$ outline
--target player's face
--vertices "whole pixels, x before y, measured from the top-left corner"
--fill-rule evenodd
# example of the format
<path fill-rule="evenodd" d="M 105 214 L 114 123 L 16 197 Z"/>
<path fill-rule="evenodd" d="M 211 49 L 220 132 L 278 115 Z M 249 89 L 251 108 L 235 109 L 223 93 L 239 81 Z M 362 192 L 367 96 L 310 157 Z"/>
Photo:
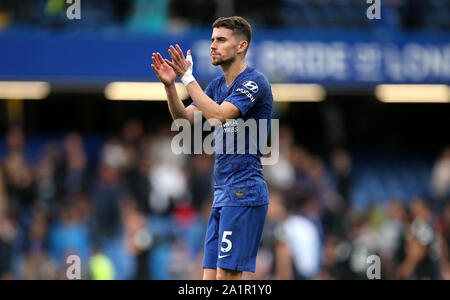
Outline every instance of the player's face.
<path fill-rule="evenodd" d="M 231 63 L 235 60 L 239 48 L 239 44 L 232 32 L 232 30 L 222 27 L 214 28 L 211 40 L 211 61 L 213 65 L 220 65 L 224 64 Z"/>

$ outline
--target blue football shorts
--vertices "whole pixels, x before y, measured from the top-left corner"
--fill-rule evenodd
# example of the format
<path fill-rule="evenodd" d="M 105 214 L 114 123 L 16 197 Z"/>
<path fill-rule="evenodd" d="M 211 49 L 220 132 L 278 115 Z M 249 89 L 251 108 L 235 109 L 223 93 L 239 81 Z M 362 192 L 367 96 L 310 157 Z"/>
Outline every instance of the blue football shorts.
<path fill-rule="evenodd" d="M 205 240 L 204 251 L 203 268 L 214 269 L 218 267 L 230 270 L 255 272 L 256 258 L 261 239 L 268 207 L 268 205 L 263 205 L 259 206 L 228 206 L 212 208 L 211 215 L 208 223 Z"/>

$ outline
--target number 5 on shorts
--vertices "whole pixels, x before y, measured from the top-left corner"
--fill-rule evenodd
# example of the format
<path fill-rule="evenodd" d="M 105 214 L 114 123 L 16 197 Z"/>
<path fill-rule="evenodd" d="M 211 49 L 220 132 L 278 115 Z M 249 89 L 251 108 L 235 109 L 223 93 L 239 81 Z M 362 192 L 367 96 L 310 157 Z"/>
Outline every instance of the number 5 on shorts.
<path fill-rule="evenodd" d="M 226 252 L 230 251 L 232 247 L 232 243 L 231 240 L 227 239 L 227 236 L 231 236 L 232 235 L 232 231 L 224 231 L 223 234 L 222 240 L 222 244 L 224 243 L 228 246 L 225 248 L 224 249 L 221 245 L 221 250 L 222 252 Z"/>

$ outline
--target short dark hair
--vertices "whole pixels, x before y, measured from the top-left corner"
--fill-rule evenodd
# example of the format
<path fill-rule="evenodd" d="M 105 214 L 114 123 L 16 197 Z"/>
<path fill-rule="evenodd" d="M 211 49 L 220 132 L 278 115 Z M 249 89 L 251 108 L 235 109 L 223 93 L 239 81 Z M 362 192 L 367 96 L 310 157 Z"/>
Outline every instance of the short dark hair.
<path fill-rule="evenodd" d="M 233 16 L 231 17 L 221 17 L 215 20 L 212 26 L 212 28 L 216 28 L 223 27 L 232 30 L 234 36 L 235 35 L 243 35 L 248 43 L 248 45 L 246 51 L 247 51 L 250 45 L 252 36 L 252 32 L 251 25 L 244 18 L 237 16 Z"/>

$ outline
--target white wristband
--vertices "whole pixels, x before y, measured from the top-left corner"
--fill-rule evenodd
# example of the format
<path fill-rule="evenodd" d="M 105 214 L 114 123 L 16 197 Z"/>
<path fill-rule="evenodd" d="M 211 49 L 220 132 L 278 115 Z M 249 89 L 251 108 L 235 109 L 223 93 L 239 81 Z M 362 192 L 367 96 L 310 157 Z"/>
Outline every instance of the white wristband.
<path fill-rule="evenodd" d="M 195 81 L 195 79 L 193 75 L 188 73 L 189 72 L 186 72 L 181 79 L 181 80 L 185 87 L 186 86 L 193 81 Z"/>
<path fill-rule="evenodd" d="M 186 86 L 193 81 L 195 81 L 195 79 L 192 73 L 193 73 L 193 62 L 191 54 L 187 55 L 186 60 L 190 62 L 191 63 L 188 69 L 185 73 L 181 79 L 182 83 L 183 81 L 184 86 Z"/>

